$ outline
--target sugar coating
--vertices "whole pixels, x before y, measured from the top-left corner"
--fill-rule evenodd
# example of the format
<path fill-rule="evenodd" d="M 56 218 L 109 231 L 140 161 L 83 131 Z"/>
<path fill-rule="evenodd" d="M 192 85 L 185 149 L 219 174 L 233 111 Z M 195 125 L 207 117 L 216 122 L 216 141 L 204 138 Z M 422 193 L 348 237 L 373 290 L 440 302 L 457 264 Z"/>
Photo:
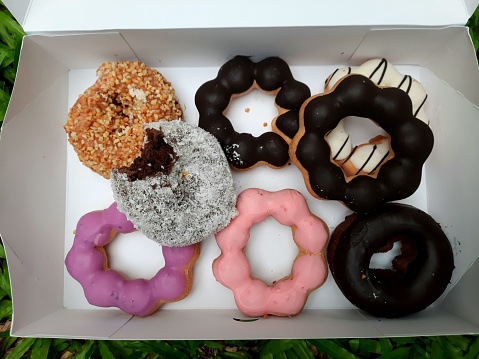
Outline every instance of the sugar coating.
<path fill-rule="evenodd" d="M 219 143 L 211 134 L 200 128 L 192 126 L 179 120 L 161 121 L 147 124 L 144 128 L 152 128 L 163 132 L 165 142 L 173 147 L 178 159 L 168 175 L 160 174 L 141 180 L 129 181 L 126 174 L 113 170 L 110 180 L 114 198 L 119 208 L 135 226 L 149 238 L 165 246 L 185 246 L 200 242 L 226 227 L 237 214 L 236 207 L 236 194 L 229 165 Z"/>

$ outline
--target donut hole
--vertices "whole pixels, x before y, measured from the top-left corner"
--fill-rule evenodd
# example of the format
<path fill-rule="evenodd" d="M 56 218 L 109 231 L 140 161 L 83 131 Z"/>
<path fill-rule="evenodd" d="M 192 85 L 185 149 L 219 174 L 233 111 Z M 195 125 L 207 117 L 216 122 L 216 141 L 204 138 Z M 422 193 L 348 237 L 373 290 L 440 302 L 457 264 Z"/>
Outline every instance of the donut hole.
<path fill-rule="evenodd" d="M 388 136 L 387 132 L 371 120 L 366 118 L 354 116 L 348 116 L 343 119 L 344 127 L 345 131 L 349 134 L 352 142 L 353 147 L 369 143 L 370 140 L 378 136 Z"/>
<path fill-rule="evenodd" d="M 257 137 L 266 132 L 271 131 L 271 123 L 274 117 L 278 116 L 278 111 L 274 104 L 275 96 L 255 88 L 243 95 L 237 97 L 233 97 L 225 113 L 235 129 L 239 133 L 250 133 L 254 136 Z"/>
<path fill-rule="evenodd" d="M 393 268 L 392 262 L 394 258 L 400 255 L 402 246 L 400 241 L 397 241 L 392 244 L 392 248 L 384 252 L 378 252 L 374 253 L 370 260 L 369 268 L 374 269 L 381 269 L 392 270 Z"/>
<path fill-rule="evenodd" d="M 291 274 L 292 265 L 299 251 L 292 237 L 292 231 L 290 227 L 282 225 L 273 218 L 269 217 L 264 221 L 252 226 L 250 232 L 250 238 L 244 251 L 251 265 L 251 273 L 252 277 L 260 279 L 270 286 L 275 282 Z"/>
<path fill-rule="evenodd" d="M 162 247 L 157 243 L 147 238 L 139 230 L 128 234 L 118 234 L 105 248 L 108 258 L 108 267 L 121 273 L 129 279 L 143 278 L 148 280 L 152 278 L 165 264 L 162 252 Z"/>
<path fill-rule="evenodd" d="M 401 278 L 406 276 L 409 264 L 415 259 L 418 253 L 418 248 L 415 240 L 410 236 L 398 234 L 384 246 L 378 249 L 377 251 L 371 258 L 369 267 L 376 275 L 381 276 Z"/>
<path fill-rule="evenodd" d="M 331 159 L 342 169 L 346 179 L 348 181 L 358 175 L 366 175 L 376 177 L 382 165 L 394 156 L 389 144 L 389 135 L 383 129 L 370 119 L 356 116 L 349 116 L 342 119 L 337 128 L 332 131 L 331 135 L 327 134 L 326 140 L 335 142 L 329 142 L 331 153 Z"/>

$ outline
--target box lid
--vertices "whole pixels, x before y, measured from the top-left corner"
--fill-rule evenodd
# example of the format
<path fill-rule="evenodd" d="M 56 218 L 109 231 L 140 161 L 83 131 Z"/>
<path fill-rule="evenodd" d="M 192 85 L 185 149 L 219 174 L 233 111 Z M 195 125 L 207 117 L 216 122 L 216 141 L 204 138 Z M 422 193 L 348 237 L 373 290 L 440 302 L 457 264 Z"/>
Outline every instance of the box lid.
<path fill-rule="evenodd" d="M 62 0 L 4 0 L 5 4 L 28 33 L 38 33 L 66 31 L 70 32 L 121 29 L 179 28 L 252 27 L 325 26 L 358 25 L 380 26 L 384 25 L 405 26 L 435 26 L 464 25 L 479 3 L 479 0 L 405 0 L 392 2 L 379 0 L 350 0 L 319 2 L 315 0 L 302 0 L 291 6 L 292 2 L 288 0 L 267 0 L 259 2 L 250 0 L 227 4 L 217 0 L 204 0 L 200 2 L 192 0 L 173 1 L 138 0 L 134 2 L 126 0 L 70 0 L 66 2 Z"/>

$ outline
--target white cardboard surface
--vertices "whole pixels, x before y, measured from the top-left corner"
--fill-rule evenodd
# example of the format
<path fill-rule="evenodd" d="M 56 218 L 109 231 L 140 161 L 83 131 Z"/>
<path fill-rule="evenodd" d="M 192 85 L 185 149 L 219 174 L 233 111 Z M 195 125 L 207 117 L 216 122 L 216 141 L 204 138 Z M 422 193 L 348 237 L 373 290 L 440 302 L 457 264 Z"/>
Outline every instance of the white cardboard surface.
<path fill-rule="evenodd" d="M 60 0 L 5 0 L 6 5 L 16 14 L 28 33 L 68 31 L 70 32 L 119 29 L 163 29 L 186 28 L 208 28 L 321 26 L 386 25 L 411 26 L 429 26 L 464 25 L 477 4 L 478 0 L 424 0 L 420 1 L 410 0 L 396 1 L 364 0 L 359 2 L 354 0 L 326 1 L 303 0 L 294 4 L 287 0 L 271 0 L 261 1 L 247 0 L 237 4 L 233 3 L 226 4 L 217 0 L 191 1 L 173 1 L 137 0 L 134 5 L 126 0 L 71 0 L 67 2 Z"/>
<path fill-rule="evenodd" d="M 225 34 L 208 30 L 191 32 L 192 43 L 187 30 L 148 32 L 125 31 L 122 35 L 113 34 L 55 37 L 32 36 L 25 39 L 20 78 L 14 97 L 25 93 L 30 102 L 19 99 L 7 116 L 0 143 L 0 211 L 8 214 L 0 216 L 0 232 L 5 243 L 12 276 L 15 316 L 12 335 L 156 339 L 322 337 L 367 336 L 479 332 L 479 323 L 456 308 L 461 299 L 450 299 L 449 295 L 464 295 L 464 284 L 460 282 L 458 290 L 453 289 L 443 302 L 420 315 L 410 317 L 394 330 L 356 310 L 341 294 L 331 278 L 319 289 L 311 294 L 304 312 L 296 318 L 272 318 L 248 324 L 233 321 L 232 317 L 239 316 L 230 291 L 215 281 L 210 264 L 220 254 L 213 237 L 203 243 L 201 256 L 195 267 L 195 281 L 191 294 L 183 301 L 165 304 L 163 309 L 147 319 L 131 318 L 115 309 L 97 309 L 86 303 L 80 286 L 65 272 L 63 260 L 73 241 L 73 231 L 80 216 L 91 210 L 106 208 L 112 200 L 108 182 L 81 165 L 67 141 L 63 128 L 68 110 L 79 94 L 95 81 L 96 61 L 131 59 L 137 55 L 151 66 L 155 64 L 176 89 L 189 123 L 196 124 L 197 114 L 193 99 L 198 86 L 216 75 L 219 66 L 232 56 L 233 45 L 225 45 L 229 36 L 238 41 L 237 53 L 254 53 L 259 58 L 274 54 L 275 50 L 291 64 L 294 76 L 309 85 L 313 93 L 320 92 L 326 76 L 338 66 L 348 61 L 325 63 L 343 56 L 334 43 L 330 54 L 326 49 L 331 39 L 346 38 L 349 31 L 352 39 L 342 45 L 352 64 L 373 51 L 374 38 L 379 57 L 390 40 L 415 35 L 417 52 L 410 57 L 392 50 L 390 61 L 396 63 L 399 70 L 423 80 L 430 97 L 426 105 L 433 130 L 438 132 L 433 153 L 427 163 L 422 184 L 416 193 L 405 201 L 431 213 L 437 218 L 453 242 L 457 264 L 453 284 L 465 273 L 479 254 L 474 235 L 479 229 L 473 214 L 477 212 L 477 194 L 470 195 L 462 189 L 474 188 L 474 178 L 478 171 L 477 160 L 458 169 L 465 175 L 457 194 L 450 189 L 457 179 L 456 172 L 444 169 L 444 165 L 454 168 L 461 163 L 457 158 L 472 160 L 475 150 L 464 154 L 463 145 L 468 142 L 468 149 L 478 145 L 472 142 L 477 125 L 477 109 L 471 102 L 439 78 L 446 65 L 436 63 L 435 72 L 419 66 L 429 62 L 428 53 L 436 54 L 446 45 L 453 47 L 467 37 L 467 31 L 453 28 L 437 30 L 445 36 L 443 41 L 436 35 L 426 36 L 431 30 L 393 30 L 386 36 L 368 33 L 355 37 L 355 28 L 338 30 L 315 38 L 316 29 L 290 29 L 290 37 L 307 34 L 313 49 L 310 53 L 299 42 L 283 47 L 283 32 L 258 31 L 252 46 L 246 41 L 255 31 L 251 29 L 230 30 Z M 253 186 L 271 190 L 294 187 L 304 194 L 312 211 L 323 219 L 333 229 L 350 211 L 335 201 L 317 201 L 308 194 L 298 170 L 292 165 L 280 170 L 261 168 L 234 174 L 237 191 Z M 267 281 L 278 279 L 290 270 L 287 260 L 278 260 L 282 255 L 291 261 L 296 251 L 287 230 L 268 220 L 253 231 L 254 236 L 262 237 L 272 230 L 274 235 L 249 240 L 255 244 L 247 251 L 254 268 Z M 151 275 L 163 264 L 157 259 L 158 247 L 135 235 L 123 235 L 111 253 L 124 258 L 118 266 L 132 275 Z M 271 97 L 253 91 L 247 96 L 232 103 L 230 117 L 254 121 L 244 128 L 258 133 L 270 128 L 261 126 L 274 115 Z M 477 65 L 463 60 L 463 71 L 472 75 L 462 77 L 458 87 L 474 89 Z M 159 41 L 177 44 L 172 53 L 166 52 L 159 63 L 155 48 Z M 147 259 L 128 258 L 124 255 L 132 251 L 131 242 L 136 239 L 142 243 L 135 250 Z M 192 321 L 205 323 L 205 328 L 199 333 L 189 329 Z M 458 52 L 444 57 L 451 65 L 464 54 Z M 38 77 L 38 84 L 29 87 L 27 74 Z M 193 56 L 183 58 L 174 66 L 174 59 L 189 50 Z M 448 319 L 452 324 L 449 330 L 437 321 Z M 138 268 L 140 262 L 149 262 L 144 268 Z M 31 293 L 45 300 L 33 300 Z M 31 181 L 32 171 L 35 175 L 35 187 Z M 37 74 L 41 69 L 51 76 Z M 212 52 L 216 39 L 219 47 Z M 20 137 L 28 146 L 21 147 Z M 261 43 L 271 44 L 265 50 Z M 323 49 L 324 57 L 315 49 Z"/>
<path fill-rule="evenodd" d="M 254 273 L 269 283 L 289 275 L 292 262 L 299 251 L 291 239 L 291 230 L 276 224 L 274 220 L 268 220 L 260 225 L 253 227 L 250 241 L 246 251 L 252 264 Z M 113 200 L 108 181 L 100 177 L 81 164 L 71 146 L 67 146 L 68 162 L 66 243 L 65 248 L 67 252 L 73 243 L 72 234 L 80 217 L 87 212 L 108 207 Z M 332 230 L 350 211 L 336 201 L 319 201 L 314 199 L 306 189 L 302 175 L 295 166 L 291 165 L 278 171 L 264 166 L 242 172 L 233 172 L 237 194 L 246 188 L 257 187 L 272 191 L 288 188 L 297 189 L 305 196 L 312 212 L 321 217 Z M 232 298 L 232 292 L 218 284 L 212 274 L 211 265 L 213 261 L 220 253 L 212 237 L 202 243 L 202 254 L 195 267 L 196 276 L 192 293 L 185 300 L 167 305 L 173 309 L 213 309 L 217 308 L 232 309 L 236 308 Z M 163 265 L 161 247 L 146 239 L 140 242 L 142 234 L 136 233 L 132 235 L 122 235 L 120 243 L 115 243 L 112 253 L 122 257 L 121 264 L 114 266 L 118 261 L 113 261 L 114 268 L 123 270 L 134 278 L 148 274 L 152 277 Z M 246 131 L 256 135 L 271 130 L 270 121 L 277 113 L 273 105 L 274 97 L 254 91 L 249 94 L 233 101 L 228 111 L 228 116 L 238 131 Z M 198 114 L 193 100 L 196 90 L 205 82 L 216 76 L 218 67 L 193 68 L 176 67 L 159 69 L 164 76 L 171 81 L 184 108 L 186 121 L 197 126 Z M 351 304 L 345 300 L 330 277 L 324 286 L 310 295 L 306 308 L 352 308 Z M 321 93 L 324 80 L 337 66 L 292 67 L 293 74 L 297 80 L 307 83 L 311 86 L 313 93 Z M 95 70 L 70 70 L 69 108 L 73 105 L 79 95 L 96 80 Z M 66 308 L 81 309 L 91 308 L 84 298 L 82 287 L 65 272 L 65 304 Z M 426 185 L 425 181 L 417 192 L 405 201 L 419 208 L 427 209 Z M 377 133 L 361 133 L 361 124 L 354 121 L 348 127 L 357 143 L 364 143 Z M 398 67 L 399 71 L 406 72 L 418 78 L 420 73 L 417 67 Z M 128 258 L 138 253 L 138 259 Z M 370 128 L 378 128 L 371 124 Z M 264 128 L 264 122 L 269 124 Z"/>

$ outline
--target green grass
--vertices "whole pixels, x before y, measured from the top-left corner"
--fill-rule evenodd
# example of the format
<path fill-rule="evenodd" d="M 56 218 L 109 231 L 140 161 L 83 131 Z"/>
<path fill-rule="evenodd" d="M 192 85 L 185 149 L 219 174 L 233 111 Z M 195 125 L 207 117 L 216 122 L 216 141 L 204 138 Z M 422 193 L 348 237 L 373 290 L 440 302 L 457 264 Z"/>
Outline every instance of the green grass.
<path fill-rule="evenodd" d="M 174 358 L 258 358 L 262 359 L 297 358 L 338 358 L 342 359 L 371 358 L 385 359 L 420 358 L 445 359 L 456 358 L 479 359 L 479 336 L 454 336 L 368 339 L 321 339 L 299 340 L 268 340 L 192 341 L 103 341 L 60 339 L 14 338 L 9 335 L 12 315 L 11 293 L 8 270 L 3 247 L 0 243 L 0 358 L 12 359 L 29 358 L 33 359 L 56 358 L 102 358 L 106 359 L 119 358 L 135 359 Z M 16 23 L 0 1 L 0 125 L 3 120 L 15 77 L 21 40 L 24 33 L 20 26 Z M 479 46 L 479 8 L 467 23 L 470 28 L 472 39 L 477 52 Z"/>
<path fill-rule="evenodd" d="M 9 11 L 4 6 L 0 0 L 0 127 L 6 114 L 6 112 L 15 78 L 22 39 L 25 34 L 23 30 L 11 15 Z"/>
<path fill-rule="evenodd" d="M 466 24 L 469 28 L 472 41 L 473 43 L 477 54 L 479 50 L 479 7 L 478 7 L 470 18 Z"/>

